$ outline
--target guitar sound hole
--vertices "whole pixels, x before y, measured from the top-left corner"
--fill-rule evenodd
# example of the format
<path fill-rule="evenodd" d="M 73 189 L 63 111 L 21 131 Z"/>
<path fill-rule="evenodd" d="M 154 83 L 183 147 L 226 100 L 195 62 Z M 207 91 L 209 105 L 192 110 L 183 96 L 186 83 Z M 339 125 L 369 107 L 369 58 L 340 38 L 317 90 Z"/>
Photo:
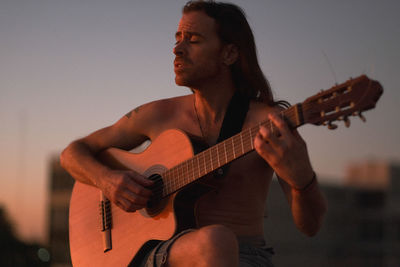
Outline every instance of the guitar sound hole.
<path fill-rule="evenodd" d="M 164 185 L 162 177 L 158 174 L 154 174 L 149 177 L 150 181 L 151 180 L 155 182 L 151 188 L 153 195 L 147 204 L 146 210 L 149 216 L 154 216 L 158 214 L 162 211 L 165 206 L 165 199 L 162 198 L 163 190 Z"/>

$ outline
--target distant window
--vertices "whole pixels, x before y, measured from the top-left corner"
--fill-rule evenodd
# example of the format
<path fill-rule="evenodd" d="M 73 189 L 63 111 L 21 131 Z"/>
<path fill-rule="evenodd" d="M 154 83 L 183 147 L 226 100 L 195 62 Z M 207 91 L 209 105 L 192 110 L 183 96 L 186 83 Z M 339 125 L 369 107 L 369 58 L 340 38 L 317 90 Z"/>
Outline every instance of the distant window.
<path fill-rule="evenodd" d="M 384 206 L 385 202 L 385 196 L 384 192 L 380 191 L 360 191 L 362 192 L 357 192 L 355 195 L 356 204 L 358 208 L 380 208 Z"/>
<path fill-rule="evenodd" d="M 359 232 L 360 240 L 365 241 L 374 241 L 374 242 L 383 240 L 383 238 L 384 226 L 383 221 L 377 220 L 371 220 L 369 221 L 362 221 L 359 226 Z"/>
<path fill-rule="evenodd" d="M 398 221 L 396 222 L 397 234 L 397 240 L 399 240 L 400 242 L 400 221 Z"/>

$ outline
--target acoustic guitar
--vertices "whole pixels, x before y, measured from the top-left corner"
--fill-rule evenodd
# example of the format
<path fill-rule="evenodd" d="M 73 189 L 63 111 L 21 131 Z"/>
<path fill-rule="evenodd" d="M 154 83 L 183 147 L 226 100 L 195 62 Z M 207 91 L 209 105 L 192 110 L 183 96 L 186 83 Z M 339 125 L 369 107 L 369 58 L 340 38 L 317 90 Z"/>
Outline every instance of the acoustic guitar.
<path fill-rule="evenodd" d="M 261 125 L 273 126 L 270 121 L 264 121 L 253 127 L 248 128 L 216 145 L 195 155 L 190 139 L 182 131 L 173 129 L 164 132 L 142 153 L 136 154 L 114 148 L 107 149 L 100 157 L 103 162 L 116 169 L 131 169 L 155 181 L 153 188 L 153 196 L 147 207 L 132 213 L 125 212 L 105 198 L 99 189 L 79 182 L 75 183 L 70 201 L 69 230 L 71 257 L 74 266 L 127 266 L 132 261 L 137 264 L 147 252 L 151 248 L 161 240 L 167 240 L 179 231 L 192 227 L 196 227 L 193 209 L 197 198 L 211 189 L 200 182 L 201 178 L 230 162 L 254 150 L 253 141 Z M 350 124 L 348 116 L 358 116 L 365 121 L 362 112 L 374 108 L 384 89 L 377 81 L 372 80 L 363 75 L 319 93 L 283 111 L 282 115 L 291 128 L 295 128 L 305 124 L 326 125 L 330 129 L 337 128 L 333 121 L 342 120 L 348 128 Z"/>

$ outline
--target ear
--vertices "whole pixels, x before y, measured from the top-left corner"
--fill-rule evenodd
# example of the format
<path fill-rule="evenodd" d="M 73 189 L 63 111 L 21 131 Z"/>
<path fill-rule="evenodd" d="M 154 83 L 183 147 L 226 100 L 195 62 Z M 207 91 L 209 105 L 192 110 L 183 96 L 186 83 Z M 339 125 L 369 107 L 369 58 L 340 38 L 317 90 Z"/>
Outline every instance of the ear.
<path fill-rule="evenodd" d="M 222 59 L 224 64 L 228 66 L 229 66 L 235 63 L 239 56 L 239 52 L 237 46 L 233 44 L 228 44 L 224 46 L 222 53 Z"/>

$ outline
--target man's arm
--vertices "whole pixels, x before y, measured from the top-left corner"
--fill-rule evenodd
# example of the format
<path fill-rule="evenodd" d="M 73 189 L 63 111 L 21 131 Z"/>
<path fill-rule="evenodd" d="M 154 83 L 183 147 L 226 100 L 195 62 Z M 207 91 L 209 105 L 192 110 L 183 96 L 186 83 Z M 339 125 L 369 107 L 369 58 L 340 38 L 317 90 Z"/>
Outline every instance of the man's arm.
<path fill-rule="evenodd" d="M 153 183 L 143 176 L 133 171 L 119 170 L 113 170 L 99 161 L 96 157 L 99 153 L 108 148 L 113 147 L 129 150 L 141 144 L 147 137 L 143 130 L 147 127 L 142 123 L 146 118 L 136 110 L 129 113 L 123 117 L 113 125 L 99 130 L 86 137 L 77 140 L 68 145 L 62 153 L 60 159 L 62 167 L 66 169 L 76 180 L 87 184 L 95 186 L 102 190 L 106 197 L 123 209 L 127 211 L 134 211 L 145 206 L 151 194 L 150 190 L 146 188 Z"/>
<path fill-rule="evenodd" d="M 280 117 L 277 113 L 270 113 L 269 118 L 275 127 L 269 129 L 265 127 L 261 127 L 259 132 L 254 141 L 255 148 L 259 155 L 264 158 L 274 170 L 278 177 L 281 185 L 290 205 L 295 224 L 300 231 L 310 236 L 315 235 L 321 227 L 323 218 L 326 211 L 326 202 L 318 186 L 315 174 L 311 166 L 305 142 L 301 137 L 296 130 L 290 130 L 285 122 Z"/>
<path fill-rule="evenodd" d="M 317 178 L 318 177 L 314 176 L 310 182 L 305 188 L 297 189 L 291 186 L 282 179 L 278 177 L 278 180 L 288 200 L 291 210 L 294 222 L 299 230 L 305 234 L 309 236 L 314 236 L 318 231 L 322 225 L 324 215 L 327 209 L 325 199 L 322 194 L 319 188 Z"/>

